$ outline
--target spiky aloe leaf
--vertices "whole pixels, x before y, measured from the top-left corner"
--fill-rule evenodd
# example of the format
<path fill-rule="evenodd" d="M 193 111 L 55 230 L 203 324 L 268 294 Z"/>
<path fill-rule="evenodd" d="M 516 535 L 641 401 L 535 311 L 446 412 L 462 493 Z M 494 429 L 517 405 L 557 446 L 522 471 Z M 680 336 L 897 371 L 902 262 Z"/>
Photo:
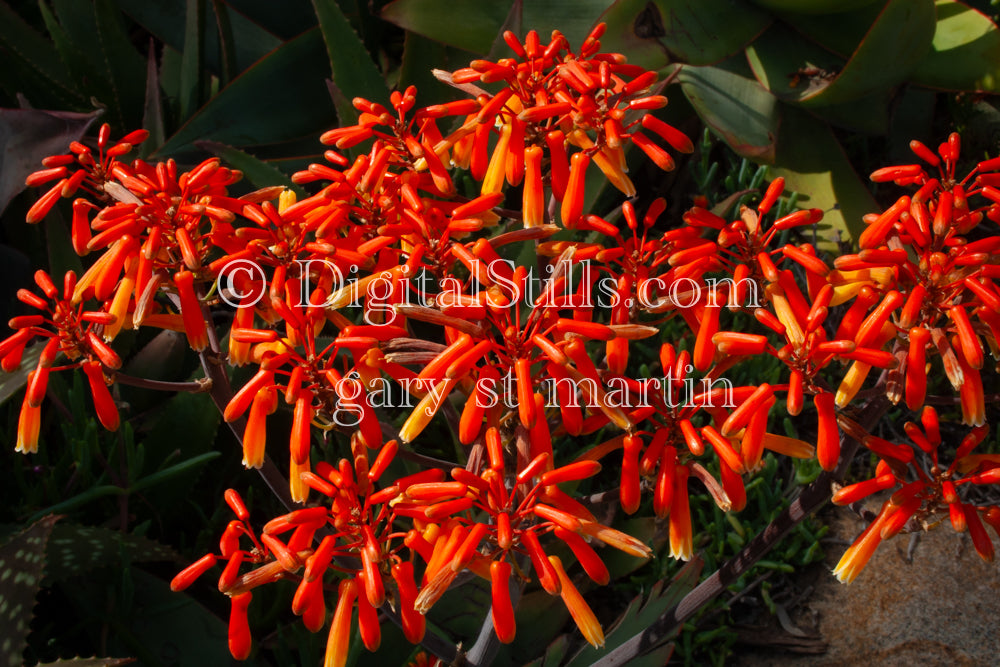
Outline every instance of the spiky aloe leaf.
<path fill-rule="evenodd" d="M 26 647 L 36 596 L 40 588 L 46 562 L 46 547 L 54 525 L 60 517 L 51 515 L 41 519 L 8 540 L 0 549 L 0 627 L 5 628 L 5 637 L 0 643 L 0 665 L 18 667 L 23 664 L 23 653 Z"/>

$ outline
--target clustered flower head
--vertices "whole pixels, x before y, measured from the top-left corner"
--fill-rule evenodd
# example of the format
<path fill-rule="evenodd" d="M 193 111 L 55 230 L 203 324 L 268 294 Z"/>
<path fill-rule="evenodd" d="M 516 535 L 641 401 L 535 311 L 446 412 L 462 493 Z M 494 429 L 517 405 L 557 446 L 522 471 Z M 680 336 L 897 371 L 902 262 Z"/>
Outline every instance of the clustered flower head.
<path fill-rule="evenodd" d="M 243 464 L 258 469 L 285 447 L 268 442 L 268 418 L 284 402 L 293 415 L 288 444 L 289 491 L 297 508 L 266 522 L 258 533 L 238 492 L 227 491 L 224 499 L 237 517 L 224 529 L 218 548 L 178 574 L 171 586 L 180 591 L 218 564 L 218 589 L 231 598 L 230 650 L 240 660 L 252 652 L 247 612 L 255 588 L 286 579 L 298 584 L 291 607 L 310 631 L 320 632 L 333 608 L 325 665 L 345 665 L 354 616 L 366 649 L 379 648 L 379 610 L 389 605 L 411 643 L 422 641 L 426 615 L 464 570 L 490 581 L 495 635 L 509 643 L 516 633 L 511 587 L 533 581 L 563 601 L 588 643 L 601 647 L 604 632 L 553 544 L 564 548 L 597 585 L 611 578 L 599 551 L 606 545 L 643 560 L 654 555 L 649 545 L 610 526 L 568 489 L 613 480 L 622 512 L 633 515 L 647 502 L 668 528 L 671 557 L 692 559 L 696 532 L 688 502 L 693 477 L 724 512 L 746 506 L 745 476 L 760 468 L 765 450 L 838 468 L 844 414 L 873 367 L 889 374 L 889 396 L 915 410 L 924 405 L 926 349 L 938 350 L 974 430 L 945 470 L 937 463 L 938 431 L 907 432 L 932 467 L 909 474 L 916 451 L 848 427 L 881 460 L 875 479 L 839 491 L 837 501 L 852 502 L 874 492 L 901 486 L 837 573 L 854 578 L 880 539 L 948 507 L 954 526 L 967 525 L 981 554 L 987 552 L 981 520 L 998 528 L 1000 511 L 959 500 L 962 486 L 995 483 L 992 460 L 970 454 L 985 435 L 982 392 L 983 340 L 995 351 L 1000 299 L 991 281 L 1000 244 L 964 239 L 982 218 L 1000 219 L 999 161 L 979 163 L 975 181 L 954 182 L 957 137 L 932 154 L 920 145 L 914 151 L 942 174 L 931 180 L 918 164 L 875 174 L 921 188 L 869 222 L 859 253 L 827 263 L 809 242 L 795 243 L 797 230 L 823 218 L 818 209 L 777 213 L 785 182 L 775 178 L 754 208 L 743 206 L 733 222 L 701 205 L 672 221 L 661 198 L 640 214 L 630 200 L 607 218 L 584 213 L 584 188 L 591 163 L 628 198 L 636 194 L 625 163 L 630 143 L 664 171 L 674 167 L 671 151 L 691 152 L 688 137 L 650 113 L 667 103 L 653 88 L 657 76 L 600 50 L 601 25 L 574 51 L 558 31 L 544 45 L 536 33 L 504 36 L 515 57 L 473 63 L 448 77 L 472 98 L 419 108 L 415 88 L 392 94 L 389 107 L 357 98 L 358 123 L 324 133 L 325 161 L 293 175 L 294 183 L 315 190 L 302 198 L 278 186 L 234 197 L 229 190 L 241 175 L 212 158 L 183 173 L 175 162 L 121 161 L 144 132 L 111 144 L 106 126 L 99 132 L 97 157 L 82 143 L 29 178 L 29 186 L 58 181 L 28 213 L 35 223 L 62 197 L 87 193 L 73 203 L 73 243 L 79 254 L 101 253 L 79 281 L 68 273 L 61 293 L 41 271 L 35 281 L 46 298 L 22 289 L 20 300 L 44 313 L 14 318 L 15 334 L 0 343 L 4 370 L 15 367 L 32 338 L 49 338 L 26 391 L 17 448 L 28 453 L 37 447 L 44 382 L 60 355 L 87 374 L 101 424 L 116 429 L 119 412 L 105 380 L 121 363 L 108 345 L 121 329 L 144 325 L 177 329 L 211 362 L 254 366 L 252 378 L 222 402 L 223 418 L 242 434 Z M 769 433 L 769 419 L 783 391 L 787 414 L 800 415 L 811 396 L 818 428 L 809 441 Z M 764 355 L 779 363 L 788 381 L 733 386 L 724 373 L 743 360 Z M 435 425 L 448 420 L 465 460 L 445 465 L 419 454 Z M 639 344 L 658 350 L 657 378 L 639 374 L 634 353 Z M 680 316 L 692 337 L 684 342 L 657 339 L 665 320 Z M 221 342 L 210 314 L 222 301 L 236 310 Z M 510 262 L 522 248 L 535 249 L 537 268 Z M 467 170 L 479 185 L 463 196 L 455 170 Z M 520 211 L 502 208 L 519 186 Z M 974 211 L 966 203 L 974 195 L 992 202 Z M 838 327 L 828 320 L 843 305 Z"/>

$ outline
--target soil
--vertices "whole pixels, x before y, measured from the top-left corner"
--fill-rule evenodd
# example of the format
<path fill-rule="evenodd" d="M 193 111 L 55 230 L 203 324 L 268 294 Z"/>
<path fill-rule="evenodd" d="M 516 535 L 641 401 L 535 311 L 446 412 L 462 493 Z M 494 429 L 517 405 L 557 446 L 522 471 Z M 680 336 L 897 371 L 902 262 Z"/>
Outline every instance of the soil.
<path fill-rule="evenodd" d="M 832 517 L 831 535 L 843 543 L 829 544 L 823 569 L 801 575 L 813 581 L 799 582 L 803 587 L 814 586 L 807 600 L 792 610 L 783 625 L 775 620 L 767 628 L 743 629 L 744 642 L 735 647 L 737 657 L 730 662 L 741 667 L 830 667 L 844 665 L 876 665 L 885 667 L 995 665 L 1000 661 L 1000 560 L 987 564 L 975 553 L 967 534 L 956 534 L 946 521 L 929 532 L 919 534 L 911 548 L 911 536 L 901 535 L 881 545 L 865 569 L 852 584 L 840 584 L 830 572 L 846 548 L 865 526 L 855 514 L 841 510 Z"/>

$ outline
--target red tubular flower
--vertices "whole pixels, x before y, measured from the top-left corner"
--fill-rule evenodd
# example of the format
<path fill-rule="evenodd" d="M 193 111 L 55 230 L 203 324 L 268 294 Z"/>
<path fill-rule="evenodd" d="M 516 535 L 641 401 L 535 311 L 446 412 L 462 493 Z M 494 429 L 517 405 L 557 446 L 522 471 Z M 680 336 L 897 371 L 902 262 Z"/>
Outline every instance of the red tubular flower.
<path fill-rule="evenodd" d="M 492 600 L 492 613 L 494 628 L 500 642 L 507 644 L 513 641 L 516 630 L 514 612 L 509 589 L 509 579 L 511 571 L 511 565 L 504 561 L 493 561 L 490 565 Z"/>
<path fill-rule="evenodd" d="M 246 592 L 241 594 L 232 596 L 231 601 L 231 611 L 229 623 L 228 639 L 230 652 L 235 660 L 244 660 L 248 658 L 252 647 L 252 641 L 247 616 L 247 610 L 252 598 L 252 593 Z"/>

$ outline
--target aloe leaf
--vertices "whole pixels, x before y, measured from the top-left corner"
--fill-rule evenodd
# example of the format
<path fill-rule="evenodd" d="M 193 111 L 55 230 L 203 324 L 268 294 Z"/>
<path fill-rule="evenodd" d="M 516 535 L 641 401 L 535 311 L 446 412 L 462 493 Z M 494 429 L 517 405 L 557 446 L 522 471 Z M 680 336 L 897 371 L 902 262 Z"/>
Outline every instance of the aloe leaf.
<path fill-rule="evenodd" d="M 834 14 L 846 12 L 872 4 L 877 0 L 749 0 L 754 4 L 769 9 L 778 11 L 797 12 L 808 14 Z"/>
<path fill-rule="evenodd" d="M 0 547 L 0 596 L 0 622 L 4 628 L 0 665 L 19 667 L 24 664 L 23 653 L 27 645 L 27 638 L 35 604 L 35 599 L 40 587 L 45 566 L 46 545 L 58 517 L 49 515 L 12 537 Z"/>
<path fill-rule="evenodd" d="M 244 151 L 216 142 L 204 141 L 195 143 L 198 147 L 223 159 L 226 164 L 243 172 L 245 178 L 257 188 L 262 188 L 275 185 L 284 185 L 293 190 L 301 197 L 306 195 L 304 190 L 292 182 L 290 177 L 274 166 Z"/>
<path fill-rule="evenodd" d="M 383 7 L 381 14 L 382 18 L 404 29 L 461 49 L 479 54 L 487 53 L 509 13 L 512 4 L 512 0 L 502 0 L 494 2 L 483 2 L 479 0 L 396 0 Z"/>
<path fill-rule="evenodd" d="M 25 180 L 28 175 L 41 168 L 41 160 L 47 156 L 67 152 L 70 142 L 79 140 L 102 111 L 82 113 L 27 109 L 0 109 L 0 145 L 4 146 L 4 152 L 0 160 L 0 213 L 4 210 L 12 198 L 25 189 Z M 43 193 L 47 187 L 43 185 L 38 192 Z"/>
<path fill-rule="evenodd" d="M 720 67 L 708 66 L 704 67 L 684 67 L 679 77 L 683 92 L 703 121 L 737 153 L 759 162 L 771 163 L 774 159 L 776 140 L 780 116 L 777 99 L 761 86 L 757 81 Z"/>
<path fill-rule="evenodd" d="M 117 112 L 115 120 L 120 124 L 120 130 L 125 131 L 133 129 L 141 120 L 142 105 L 144 97 L 145 65 L 144 60 L 132 45 L 125 27 L 121 12 L 113 0 L 95 0 L 94 9 L 97 32 L 96 38 L 112 88 L 113 99 L 104 102 Z"/>
<path fill-rule="evenodd" d="M 50 41 L 40 34 L 17 14 L 5 2 L 0 2 L 0 46 L 4 47 L 5 59 L 4 67 L 0 69 L 0 84 L 9 78 L 8 89 L 14 89 L 28 96 L 29 100 L 54 106 L 75 106 L 83 103 L 84 99 L 77 87 L 74 79 Z"/>
<path fill-rule="evenodd" d="M 763 87 L 782 100 L 792 102 L 800 102 L 819 93 L 831 83 L 844 65 L 844 61 L 781 23 L 777 23 L 746 48 L 746 57 L 755 77 Z"/>
<path fill-rule="evenodd" d="M 994 92 L 1000 88 L 1000 29 L 986 16 L 965 3 L 952 0 L 938 0 L 935 4 L 937 21 L 931 49 L 916 68 L 912 77 L 915 82 L 932 87 L 953 90 L 972 90 Z"/>
<path fill-rule="evenodd" d="M 159 69 L 157 66 L 155 42 L 150 38 L 147 62 L 146 85 L 143 114 L 143 128 L 149 131 L 150 135 L 140 148 L 141 155 L 145 158 L 153 149 L 162 145 L 165 139 L 165 133 Z"/>
<path fill-rule="evenodd" d="M 202 45 L 204 40 L 205 22 L 205 0 L 186 0 L 184 45 L 182 56 L 180 78 L 180 117 L 185 120 L 200 106 L 203 93 L 204 83 L 202 75 Z"/>
<path fill-rule="evenodd" d="M 93 527 L 64 522 L 53 529 L 47 548 L 45 581 L 46 585 L 83 574 L 94 568 L 120 564 L 123 558 L 130 562 L 179 561 L 179 555 L 174 549 L 145 537 L 102 527 Z"/>
<path fill-rule="evenodd" d="M 634 599 L 614 624 L 606 630 L 606 644 L 601 648 L 585 647 L 566 663 L 566 667 L 582 667 L 595 664 L 620 647 L 632 652 L 627 664 L 648 667 L 667 664 L 672 651 L 672 645 L 666 644 L 654 648 L 636 645 L 634 650 L 623 645 L 629 644 L 666 612 L 678 604 L 696 585 L 702 568 L 701 560 L 695 559 L 686 564 L 670 582 L 658 581 L 646 597 L 641 594 Z M 661 641 L 667 641 L 671 637 L 661 637 Z"/>
<path fill-rule="evenodd" d="M 770 171 L 770 178 L 785 177 L 786 189 L 800 194 L 799 206 L 822 209 L 825 213 L 814 242 L 819 249 L 840 254 L 837 242 L 856 239 L 863 228 L 862 216 L 878 210 L 878 205 L 851 165 L 836 138 L 828 126 L 800 110 L 787 108 L 783 117 L 777 155 L 774 166 Z"/>
<path fill-rule="evenodd" d="M 872 135 L 885 135 L 889 130 L 890 102 L 892 98 L 889 90 L 884 89 L 865 97 L 847 102 L 819 107 L 809 110 L 818 117 L 835 126 L 856 132 Z"/>
<path fill-rule="evenodd" d="M 168 139 L 157 154 L 168 155 L 191 150 L 196 140 L 212 140 L 240 147 L 288 140 L 312 133 L 333 124 L 333 109 L 321 78 L 302 64 L 322 61 L 325 53 L 323 39 L 318 28 L 284 44 L 243 73 L 215 96 Z"/>
<path fill-rule="evenodd" d="M 681 62 L 693 65 L 707 65 L 719 62 L 739 52 L 768 26 L 772 19 L 768 14 L 746 3 L 722 0 L 618 0 L 600 18 L 609 25 L 601 43 L 606 50 L 626 53 L 631 61 L 651 69 L 659 69 L 671 62 Z"/>
<path fill-rule="evenodd" d="M 892 87 L 904 81 L 929 50 L 934 33 L 935 17 L 933 0 L 889 0 L 840 72 L 835 74 L 828 85 L 818 87 L 799 99 L 804 106 L 814 107 L 856 100 Z M 769 75 L 774 78 L 773 70 Z"/>
<path fill-rule="evenodd" d="M 334 0 L 312 0 L 325 43 L 334 81 L 348 100 L 359 97 L 387 105 L 389 101 L 388 89 L 382 76 L 362 42 Z M 346 125 L 355 121 L 356 113 L 349 118 L 340 118 L 341 125 Z"/>
<path fill-rule="evenodd" d="M 135 663 L 135 658 L 86 658 L 76 657 L 68 659 L 60 659 L 53 662 L 45 663 L 39 663 L 38 667 L 119 667 L 130 664 Z"/>
<path fill-rule="evenodd" d="M 290 39 L 316 26 L 316 17 L 310 0 L 283 0 L 279 3 L 272 0 L 218 0 L 231 8 L 233 15 L 239 14 L 247 20 L 282 39 Z"/>
<path fill-rule="evenodd" d="M 159 40 L 178 51 L 183 50 L 184 45 L 186 0 L 116 0 L 122 10 Z M 232 28 L 237 71 L 242 72 L 282 44 L 282 40 L 237 12 L 232 12 L 229 16 Z M 207 31 L 204 44 L 205 66 L 212 72 L 221 73 L 222 69 L 218 36 L 214 31 Z"/>

